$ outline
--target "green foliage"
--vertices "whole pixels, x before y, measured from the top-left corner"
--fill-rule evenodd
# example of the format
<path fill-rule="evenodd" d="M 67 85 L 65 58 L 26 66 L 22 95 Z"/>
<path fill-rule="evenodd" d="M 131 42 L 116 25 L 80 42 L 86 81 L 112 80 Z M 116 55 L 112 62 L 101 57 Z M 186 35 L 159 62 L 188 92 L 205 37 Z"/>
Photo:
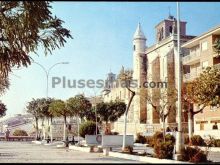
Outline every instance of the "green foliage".
<path fill-rule="evenodd" d="M 219 56 L 220 54 L 220 38 L 218 38 L 214 41 L 213 48 L 214 46 L 214 50 Z"/>
<path fill-rule="evenodd" d="M 119 117 L 120 118 L 125 112 L 126 108 L 126 104 L 123 102 L 119 101 L 115 100 L 117 101 L 112 101 L 108 103 L 103 103 L 105 102 L 99 103 L 98 103 L 96 107 L 97 107 L 97 114 L 100 118 L 101 121 L 105 121 L 106 123 L 110 121 L 113 122 L 117 121 Z"/>
<path fill-rule="evenodd" d="M 0 75 L 0 96 L 4 94 L 7 88 L 8 90 L 10 83 L 9 82 L 9 78 L 8 77 L 4 77 Z"/>
<path fill-rule="evenodd" d="M 146 142 L 146 138 L 139 133 L 137 133 L 137 137 L 135 141 L 136 143 L 140 143 L 145 144 Z"/>
<path fill-rule="evenodd" d="M 133 152 L 133 147 L 131 146 L 126 146 L 123 151 L 125 153 L 132 154 Z"/>
<path fill-rule="evenodd" d="M 173 155 L 173 152 L 174 146 L 171 140 L 170 141 L 162 142 L 164 141 L 160 142 L 162 141 L 158 141 L 158 143 L 154 144 L 154 152 L 157 158 L 162 159 L 172 159 Z"/>
<path fill-rule="evenodd" d="M 13 136 L 28 136 L 27 132 L 24 130 L 22 130 L 18 129 L 14 131 Z"/>
<path fill-rule="evenodd" d="M 38 99 L 34 99 L 34 98 L 29 102 L 28 103 L 26 107 L 27 113 L 33 114 L 32 115 L 36 118 L 42 117 L 41 116 L 40 110 L 38 104 L 39 106 L 38 101 Z"/>
<path fill-rule="evenodd" d="M 193 85 L 195 90 L 194 93 L 194 103 L 196 103 L 200 105 L 206 106 L 211 105 L 209 106 L 214 106 L 218 104 L 220 104 L 220 97 L 219 99 L 220 93 L 220 70 L 216 68 L 207 67 L 194 82 Z"/>
<path fill-rule="evenodd" d="M 163 141 L 163 133 L 158 131 L 156 132 L 155 132 L 152 138 L 152 143 L 151 143 L 153 147 L 158 141 L 158 140 L 161 141 Z"/>
<path fill-rule="evenodd" d="M 182 159 L 184 161 L 188 161 L 194 163 L 208 162 L 207 161 L 207 154 L 203 151 L 197 147 L 193 148 L 188 146 L 186 147 L 181 149 Z"/>
<path fill-rule="evenodd" d="M 11 70 L 12 67 L 16 67 L 18 68 L 22 66 L 26 67 L 31 64 L 30 52 L 36 53 L 38 48 L 43 48 L 46 54 L 57 48 L 63 47 L 65 42 L 66 42 L 66 38 L 72 38 L 70 31 L 62 27 L 63 21 L 56 17 L 52 15 L 50 1 L 1 1 L 0 4 L 1 7 L 0 12 L 1 12 L 0 17 L 1 22 L 0 29 L 0 33 L 2 34 L 0 38 L 1 43 L 0 52 L 0 74 L 6 77 Z"/>
<path fill-rule="evenodd" d="M 54 100 L 49 106 L 49 113 L 52 114 L 54 114 L 52 115 L 58 117 L 62 116 L 65 117 L 69 115 L 70 113 L 66 106 L 65 102 L 61 100 Z"/>
<path fill-rule="evenodd" d="M 148 147 L 153 147 L 153 137 L 151 136 L 147 136 L 145 137 L 146 141 L 146 143 L 150 146 Z"/>
<path fill-rule="evenodd" d="M 199 135 L 193 135 L 191 138 L 191 145 L 200 146 L 205 146 L 205 143 L 203 138 Z"/>
<path fill-rule="evenodd" d="M 90 119 L 95 118 L 95 114 L 93 113 L 92 112 L 92 105 L 88 99 L 87 99 L 82 95 L 77 95 L 74 97 L 69 98 L 66 102 L 67 104 L 67 108 L 72 116 L 79 116 L 80 118 L 87 117 L 85 118 Z"/>
<path fill-rule="evenodd" d="M 3 101 L 0 100 L 0 117 L 2 117 L 6 115 L 6 113 L 7 109 L 5 104 L 1 102 Z"/>
<path fill-rule="evenodd" d="M 220 139 L 215 139 L 214 142 L 214 147 L 220 147 Z"/>
<path fill-rule="evenodd" d="M 85 135 L 95 135 L 96 131 L 96 123 L 92 121 L 87 121 L 83 123 L 80 125 L 80 128 L 79 133 L 81 137 L 85 138 Z"/>
<path fill-rule="evenodd" d="M 154 147 L 154 152 L 156 157 L 162 159 L 172 159 L 173 155 L 173 151 L 175 142 L 175 140 L 174 136 L 169 134 L 165 135 L 165 141 L 164 143 L 163 137 L 163 133 L 161 132 L 156 132 L 153 136 L 152 138 L 151 145 L 152 146 Z"/>

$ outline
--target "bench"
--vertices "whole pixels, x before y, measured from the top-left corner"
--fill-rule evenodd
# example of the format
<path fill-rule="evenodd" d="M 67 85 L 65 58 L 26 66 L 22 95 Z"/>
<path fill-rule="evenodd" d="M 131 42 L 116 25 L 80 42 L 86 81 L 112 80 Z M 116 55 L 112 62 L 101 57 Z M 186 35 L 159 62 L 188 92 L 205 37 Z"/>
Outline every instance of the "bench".
<path fill-rule="evenodd" d="M 103 154 L 106 155 L 108 155 L 108 152 L 112 150 L 113 147 L 122 147 L 123 141 L 123 135 L 87 135 L 85 136 L 86 146 L 89 146 L 91 149 L 91 151 L 94 151 L 94 148 L 97 147 L 98 147 L 98 152 L 101 152 L 103 149 Z M 132 135 L 126 135 L 126 146 L 133 146 L 134 142 L 134 136 Z"/>

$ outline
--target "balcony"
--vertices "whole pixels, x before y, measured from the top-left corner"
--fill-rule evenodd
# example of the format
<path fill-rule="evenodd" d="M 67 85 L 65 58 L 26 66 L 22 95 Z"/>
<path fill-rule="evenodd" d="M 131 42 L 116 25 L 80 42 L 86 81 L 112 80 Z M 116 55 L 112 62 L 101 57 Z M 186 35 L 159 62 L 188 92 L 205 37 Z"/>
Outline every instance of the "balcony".
<path fill-rule="evenodd" d="M 200 52 L 196 52 L 194 53 L 190 53 L 190 54 L 183 57 L 182 58 L 183 65 L 190 65 L 196 63 L 198 63 L 200 60 Z"/>
<path fill-rule="evenodd" d="M 196 78 L 199 77 L 199 76 L 202 71 L 202 69 L 198 69 L 197 72 L 193 72 L 189 73 L 183 75 L 183 81 L 191 81 Z"/>

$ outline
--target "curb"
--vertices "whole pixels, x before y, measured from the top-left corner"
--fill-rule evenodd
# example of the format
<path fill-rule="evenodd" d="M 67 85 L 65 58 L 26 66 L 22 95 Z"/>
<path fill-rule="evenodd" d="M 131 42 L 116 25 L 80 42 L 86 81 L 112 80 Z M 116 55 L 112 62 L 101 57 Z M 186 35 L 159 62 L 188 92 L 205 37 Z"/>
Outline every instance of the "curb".
<path fill-rule="evenodd" d="M 110 150 L 109 155 L 109 156 L 114 157 L 126 159 L 132 160 L 145 162 L 148 163 L 160 163 L 175 164 L 191 164 L 191 163 L 183 161 L 170 160 L 166 159 L 161 159 L 149 157 L 144 156 L 140 156 L 127 154 L 115 152 L 111 152 Z"/>
<path fill-rule="evenodd" d="M 69 149 L 85 152 L 90 153 L 91 151 L 91 147 L 80 147 L 71 145 L 70 144 Z"/>

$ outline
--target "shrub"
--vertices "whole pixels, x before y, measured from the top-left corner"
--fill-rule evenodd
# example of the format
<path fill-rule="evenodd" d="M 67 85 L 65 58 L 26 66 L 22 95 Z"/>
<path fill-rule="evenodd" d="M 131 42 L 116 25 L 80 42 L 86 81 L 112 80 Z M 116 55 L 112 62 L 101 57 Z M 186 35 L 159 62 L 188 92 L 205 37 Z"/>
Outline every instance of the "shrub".
<path fill-rule="evenodd" d="M 112 132 L 113 135 L 119 135 L 119 132 Z"/>
<path fill-rule="evenodd" d="M 181 150 L 182 158 L 183 161 L 187 161 L 195 163 L 203 162 L 207 162 L 207 156 L 204 151 L 203 151 L 197 147 L 193 148 L 188 146 L 189 147 L 184 148 Z"/>
<path fill-rule="evenodd" d="M 154 145 L 154 153 L 155 153 L 157 158 L 162 159 L 172 159 L 173 155 L 174 144 L 173 146 L 172 142 L 173 143 L 170 139 L 170 141 L 163 142 L 159 142 L 155 144 Z"/>
<path fill-rule="evenodd" d="M 205 146 L 205 143 L 203 138 L 199 135 L 195 135 L 191 137 L 191 145 L 200 146 Z"/>
<path fill-rule="evenodd" d="M 175 142 L 175 137 L 173 135 L 169 134 L 165 135 L 165 141 L 164 143 L 163 133 L 161 132 L 157 132 L 153 135 L 151 145 L 152 146 L 154 147 L 154 152 L 156 157 L 160 159 L 172 159 L 173 155 L 174 146 Z"/>
<path fill-rule="evenodd" d="M 133 153 L 133 147 L 131 146 L 126 146 L 123 151 L 123 152 L 131 154 Z"/>
<path fill-rule="evenodd" d="M 153 137 L 151 136 L 146 136 L 145 138 L 147 145 L 148 143 L 150 147 L 153 147 Z"/>
<path fill-rule="evenodd" d="M 215 139 L 214 142 L 214 146 L 216 147 L 220 147 L 220 139 Z"/>
<path fill-rule="evenodd" d="M 175 137 L 173 135 L 169 134 L 165 135 L 165 141 L 171 141 L 173 145 L 175 142 Z"/>
<path fill-rule="evenodd" d="M 13 136 L 28 136 L 27 132 L 24 130 L 23 130 L 17 129 L 19 130 L 15 130 L 13 134 Z"/>
<path fill-rule="evenodd" d="M 119 133 L 117 132 L 109 132 L 109 133 L 105 135 L 119 135 Z"/>
<path fill-rule="evenodd" d="M 83 136 L 81 137 L 85 138 L 85 135 L 95 135 L 96 131 L 96 123 L 92 121 L 88 121 L 84 122 L 83 124 L 81 124 L 79 132 L 80 136 Z"/>
<path fill-rule="evenodd" d="M 156 132 L 155 133 L 152 138 L 152 142 L 151 143 L 152 147 L 155 147 L 153 146 L 159 142 L 162 142 L 163 140 L 163 133 L 158 131 Z"/>
<path fill-rule="evenodd" d="M 144 136 L 142 136 L 139 132 L 137 135 L 137 139 L 135 141 L 136 143 L 140 143 L 145 144 L 146 142 L 146 140 Z"/>

